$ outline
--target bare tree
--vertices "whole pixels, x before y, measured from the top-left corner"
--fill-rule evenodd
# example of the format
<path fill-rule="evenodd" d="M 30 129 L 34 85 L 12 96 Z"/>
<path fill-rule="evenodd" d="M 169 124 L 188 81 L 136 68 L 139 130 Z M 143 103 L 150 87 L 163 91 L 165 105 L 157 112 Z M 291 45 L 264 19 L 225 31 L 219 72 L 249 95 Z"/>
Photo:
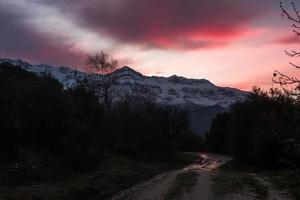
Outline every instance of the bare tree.
<path fill-rule="evenodd" d="M 273 75 L 273 82 L 280 85 L 285 92 L 291 95 L 298 97 L 300 96 L 300 81 L 297 77 L 288 75 L 278 71 L 275 71 Z M 283 18 L 287 18 L 292 23 L 291 28 L 292 26 L 292 31 L 295 35 L 295 37 L 300 37 L 300 14 L 294 2 L 290 2 L 290 8 L 288 9 L 284 6 L 282 2 L 280 2 L 280 6 Z M 300 51 L 292 50 L 288 51 L 285 51 L 286 55 L 292 58 L 300 57 Z M 293 67 L 297 69 L 300 69 L 300 65 L 290 62 L 288 63 Z"/>
<path fill-rule="evenodd" d="M 99 85 L 97 85 L 97 86 L 99 90 L 99 94 L 103 101 L 108 111 L 110 111 L 111 107 L 111 103 L 113 98 L 114 88 L 113 88 L 117 78 L 113 73 L 118 67 L 118 60 L 114 59 L 108 54 L 102 51 L 100 53 L 98 52 L 92 55 L 88 55 L 86 62 L 86 66 L 88 71 L 93 72 L 91 73 L 99 74 L 100 80 Z"/>
<path fill-rule="evenodd" d="M 189 126 L 189 122 L 188 117 L 186 112 L 181 109 L 178 105 L 174 105 L 176 106 L 171 106 L 167 107 L 167 113 L 166 120 L 167 118 L 168 127 L 169 127 L 167 132 L 168 136 L 168 142 L 167 157 L 172 157 L 173 150 L 175 139 L 186 130 L 187 130 Z"/>

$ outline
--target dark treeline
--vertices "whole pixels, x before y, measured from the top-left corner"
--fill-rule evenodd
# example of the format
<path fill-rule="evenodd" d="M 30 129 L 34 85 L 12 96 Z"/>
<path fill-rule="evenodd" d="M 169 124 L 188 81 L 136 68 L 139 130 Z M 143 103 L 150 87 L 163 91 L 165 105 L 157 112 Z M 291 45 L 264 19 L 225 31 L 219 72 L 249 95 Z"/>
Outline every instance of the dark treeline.
<path fill-rule="evenodd" d="M 234 104 L 231 108 L 229 112 L 220 114 L 214 119 L 207 137 L 207 142 L 211 151 L 232 154 L 237 161 L 257 165 L 264 167 L 270 167 L 287 166 L 292 167 L 296 164 L 299 164 L 300 158 L 300 107 L 299 100 L 292 96 L 287 95 L 277 90 L 270 90 L 270 92 L 265 92 L 259 89 L 255 88 L 246 101 Z"/>
<path fill-rule="evenodd" d="M 88 169 L 108 155 L 117 152 L 137 159 L 146 160 L 159 159 L 164 160 L 171 159 L 175 148 L 179 150 L 195 150 L 200 147 L 196 144 L 202 144 L 200 139 L 191 132 L 187 114 L 178 107 L 174 106 L 160 106 L 156 104 L 149 98 L 135 95 L 127 95 L 113 105 L 109 113 L 99 101 L 98 97 L 84 86 L 80 85 L 71 89 L 64 89 L 60 83 L 49 75 L 39 76 L 4 62 L 0 67 L 0 153 L 3 160 L 15 160 L 20 159 L 21 152 L 28 151 L 50 154 L 59 157 L 67 163 L 82 171 Z"/>

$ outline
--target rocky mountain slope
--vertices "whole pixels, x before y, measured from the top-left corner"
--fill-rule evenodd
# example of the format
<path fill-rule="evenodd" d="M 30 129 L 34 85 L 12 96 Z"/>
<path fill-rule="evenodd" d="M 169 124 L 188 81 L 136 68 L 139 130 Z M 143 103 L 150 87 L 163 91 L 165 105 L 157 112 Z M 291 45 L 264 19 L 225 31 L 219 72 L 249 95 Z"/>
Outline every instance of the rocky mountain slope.
<path fill-rule="evenodd" d="M 204 132 L 209 126 L 211 120 L 216 114 L 225 110 L 234 102 L 244 100 L 248 93 L 237 89 L 225 87 L 220 87 L 213 84 L 209 81 L 205 79 L 190 79 L 174 75 L 169 77 L 145 76 L 138 72 L 126 66 L 115 71 L 114 74 L 118 77 L 116 87 L 120 94 L 130 93 L 136 91 L 141 91 L 149 93 L 153 96 L 158 103 L 166 105 L 179 105 L 185 108 L 189 111 L 191 117 L 192 125 L 198 132 Z M 71 69 L 66 67 L 56 67 L 44 64 L 36 65 L 30 64 L 21 60 L 4 59 L 0 59 L 0 63 L 8 62 L 14 65 L 17 65 L 29 71 L 39 75 L 50 74 L 60 82 L 67 88 L 74 87 L 78 81 L 86 80 L 94 86 L 98 85 L 101 75 L 89 74 Z M 97 93 L 97 87 L 93 88 Z"/>
<path fill-rule="evenodd" d="M 117 87 L 120 92 L 129 92 L 133 90 L 147 91 L 154 95 L 157 102 L 163 104 L 177 104 L 181 105 L 188 104 L 194 104 L 200 106 L 211 106 L 218 105 L 226 108 L 231 104 L 239 100 L 243 100 L 248 93 L 236 89 L 216 86 L 207 80 L 205 79 L 190 79 L 174 75 L 169 77 L 145 76 L 126 66 L 119 69 L 114 72 L 118 77 L 118 83 Z M 56 67 L 44 64 L 38 65 L 33 65 L 21 60 L 0 59 L 0 63 L 7 62 L 18 65 L 27 70 L 39 74 L 50 74 L 59 81 L 67 88 L 75 86 L 78 80 L 86 79 L 93 83 L 99 81 L 99 75 L 92 75 L 81 72 L 65 67 Z"/>

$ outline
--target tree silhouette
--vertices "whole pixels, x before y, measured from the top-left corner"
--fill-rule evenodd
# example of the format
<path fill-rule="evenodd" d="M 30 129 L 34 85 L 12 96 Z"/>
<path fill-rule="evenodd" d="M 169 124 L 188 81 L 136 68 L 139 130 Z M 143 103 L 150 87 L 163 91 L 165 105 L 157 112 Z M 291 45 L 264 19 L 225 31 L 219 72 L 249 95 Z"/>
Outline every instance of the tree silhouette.
<path fill-rule="evenodd" d="M 108 54 L 102 51 L 100 53 L 98 52 L 92 55 L 88 55 L 86 62 L 86 64 L 87 70 L 93 73 L 99 74 L 100 81 L 98 86 L 97 84 L 97 86 L 100 90 L 99 89 L 99 94 L 103 101 L 106 107 L 107 111 L 110 111 L 111 103 L 113 98 L 113 94 L 114 92 L 113 87 L 116 82 L 117 77 L 115 76 L 114 76 L 113 72 L 117 69 L 118 65 L 118 60 L 114 59 Z"/>
<path fill-rule="evenodd" d="M 297 77 L 288 75 L 283 73 L 279 71 L 275 71 L 273 75 L 273 82 L 280 85 L 285 92 L 291 95 L 299 97 L 300 93 L 300 81 Z M 286 17 L 292 23 L 291 28 L 292 26 L 292 32 L 298 37 L 300 37 L 300 16 L 299 11 L 296 6 L 294 2 L 291 2 L 291 7 L 292 8 L 288 9 L 284 6 L 282 2 L 280 2 L 280 6 L 282 14 L 283 19 L 284 18 Z M 285 51 L 286 55 L 290 57 L 295 58 L 300 57 L 300 51 L 292 50 L 288 51 Z M 289 64 L 293 67 L 297 69 L 300 69 L 300 65 L 296 64 L 293 62 L 289 62 Z"/>

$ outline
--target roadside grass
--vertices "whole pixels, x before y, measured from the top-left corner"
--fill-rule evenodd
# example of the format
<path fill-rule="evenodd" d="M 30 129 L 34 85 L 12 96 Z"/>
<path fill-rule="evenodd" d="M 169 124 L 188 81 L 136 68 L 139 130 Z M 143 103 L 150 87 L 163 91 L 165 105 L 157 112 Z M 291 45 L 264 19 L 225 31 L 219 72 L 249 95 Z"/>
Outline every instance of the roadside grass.
<path fill-rule="evenodd" d="M 240 194 L 247 193 L 255 195 L 255 198 L 260 199 L 265 199 L 268 195 L 268 187 L 264 185 L 258 180 L 250 174 L 256 174 L 260 171 L 258 167 L 248 165 L 244 165 L 238 164 L 233 161 L 230 161 L 224 165 L 219 168 L 219 171 L 213 178 L 214 183 L 212 187 L 213 192 L 216 197 L 223 197 L 229 194 L 235 195 Z"/>
<path fill-rule="evenodd" d="M 91 174 L 86 174 L 86 176 L 81 175 L 70 180 L 70 186 L 71 196 L 76 197 L 80 196 L 79 200 L 80 199 L 90 196 L 94 194 L 99 199 L 107 198 L 111 196 L 116 193 L 129 188 L 143 181 L 150 179 L 156 175 L 171 170 L 175 169 L 180 168 L 191 163 L 195 160 L 195 157 L 187 154 L 178 153 L 172 161 L 168 162 L 140 162 L 129 159 L 129 158 L 118 155 L 113 157 L 106 162 L 101 165 L 96 171 Z"/>
<path fill-rule="evenodd" d="M 177 175 L 175 180 L 174 184 L 167 193 L 164 198 L 164 200 L 171 200 L 178 199 L 183 193 L 187 192 L 187 193 L 191 191 L 192 188 L 197 182 L 199 174 L 197 172 L 193 171 L 189 171 L 189 172 L 182 173 Z"/>
<path fill-rule="evenodd" d="M 265 174 L 269 177 L 269 178 L 277 190 L 287 190 L 296 200 L 300 200 L 300 171 L 299 169 L 297 170 L 288 170 L 272 171 Z"/>
<path fill-rule="evenodd" d="M 265 199 L 268 195 L 268 188 L 260 183 L 260 182 L 253 177 L 253 176 L 241 173 L 235 172 L 225 172 L 219 171 L 213 178 L 214 185 L 213 183 L 212 188 L 213 193 L 216 198 L 220 198 L 230 194 L 238 194 L 249 193 L 254 194 L 257 199 Z"/>
<path fill-rule="evenodd" d="M 13 183 L 11 184 L 1 184 L 2 180 L 0 178 L 0 199 L 8 199 L 13 200 L 22 199 L 26 200 L 33 199 L 37 200 L 42 199 L 69 200 L 69 199 L 76 200 L 83 199 L 87 200 L 94 199 L 106 199 L 119 192 L 151 178 L 161 173 L 171 170 L 181 168 L 194 162 L 198 157 L 195 155 L 179 153 L 175 155 L 173 160 L 169 161 L 146 162 L 136 161 L 120 155 L 114 155 L 97 166 L 96 169 L 88 173 L 76 173 L 69 171 L 62 166 L 59 170 L 54 170 L 50 167 L 44 168 L 34 168 L 34 170 L 41 173 L 33 173 L 29 178 L 26 174 L 28 181 L 24 182 L 14 181 L 22 179 L 24 175 L 18 171 L 6 175 L 2 174 L 3 177 L 8 177 L 6 181 Z M 47 174 L 47 178 L 38 178 L 36 177 L 44 174 Z M 15 174 L 18 174 L 18 179 L 11 179 Z M 68 175 L 60 176 L 64 173 Z"/>
<path fill-rule="evenodd" d="M 214 179 L 213 191 L 217 196 L 224 195 L 227 193 L 242 193 L 246 189 L 250 187 L 251 188 L 250 192 L 254 192 L 256 194 L 261 198 L 268 195 L 268 187 L 263 185 L 256 179 L 248 174 L 256 174 L 257 176 L 266 177 L 274 189 L 281 191 L 287 191 L 288 195 L 296 199 L 296 200 L 300 200 L 300 169 L 292 170 L 288 169 L 284 170 L 267 170 L 259 168 L 255 166 L 245 165 L 239 164 L 232 161 L 219 168 L 220 172 L 218 174 Z"/>

